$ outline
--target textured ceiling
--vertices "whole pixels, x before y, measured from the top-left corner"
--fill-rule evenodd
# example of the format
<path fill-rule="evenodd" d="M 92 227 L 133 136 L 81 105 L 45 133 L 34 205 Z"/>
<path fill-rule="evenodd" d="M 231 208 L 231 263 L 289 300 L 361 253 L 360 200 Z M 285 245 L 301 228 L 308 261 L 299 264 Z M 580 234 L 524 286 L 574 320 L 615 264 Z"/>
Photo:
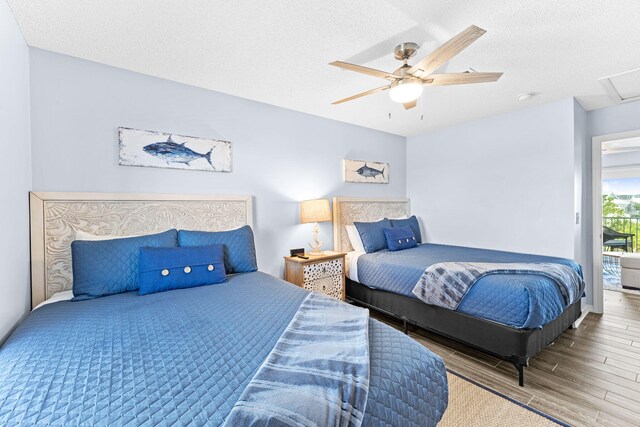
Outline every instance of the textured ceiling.
<path fill-rule="evenodd" d="M 100 0 L 8 0 L 29 45 L 180 82 L 359 125 L 407 136 L 473 119 L 575 95 L 587 110 L 612 105 L 597 79 L 640 66 L 640 3 L 636 0 L 443 1 L 406 0 L 240 1 Z M 421 44 L 417 59 L 473 23 L 489 31 L 446 66 L 446 71 L 502 71 L 506 74 L 497 83 L 425 88 L 423 105 L 408 111 L 391 101 L 385 92 L 336 106 L 329 105 L 332 101 L 385 84 L 379 79 L 342 70 L 326 65 L 333 60 L 344 60 L 390 71 L 401 65 L 392 56 L 393 47 L 400 42 L 413 41 Z M 523 103 L 517 100 L 518 94 L 535 91 L 539 95 Z"/>

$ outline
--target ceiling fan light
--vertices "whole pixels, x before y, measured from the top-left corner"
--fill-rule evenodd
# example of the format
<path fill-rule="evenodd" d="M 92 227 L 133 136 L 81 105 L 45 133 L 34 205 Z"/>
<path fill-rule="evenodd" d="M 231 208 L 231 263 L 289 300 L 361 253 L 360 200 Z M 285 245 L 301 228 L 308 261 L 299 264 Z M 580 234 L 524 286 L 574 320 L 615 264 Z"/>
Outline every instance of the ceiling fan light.
<path fill-rule="evenodd" d="M 423 89 L 422 82 L 417 79 L 412 79 L 406 78 L 393 84 L 389 91 L 390 97 L 394 102 L 401 103 L 408 103 L 417 100 L 422 95 Z"/>

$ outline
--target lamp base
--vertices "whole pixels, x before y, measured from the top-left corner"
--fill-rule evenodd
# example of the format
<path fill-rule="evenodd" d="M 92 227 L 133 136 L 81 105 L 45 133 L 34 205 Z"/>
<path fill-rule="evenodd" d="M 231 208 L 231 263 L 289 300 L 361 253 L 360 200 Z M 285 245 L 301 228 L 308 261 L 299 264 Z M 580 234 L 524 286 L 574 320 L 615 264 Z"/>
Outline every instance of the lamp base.
<path fill-rule="evenodd" d="M 321 247 L 323 242 L 318 240 L 319 227 L 317 221 L 314 225 L 313 233 L 314 239 L 313 237 L 313 242 L 308 244 L 310 245 L 311 250 L 312 251 L 308 254 L 312 256 L 317 256 L 322 255 L 322 252 Z"/>
<path fill-rule="evenodd" d="M 321 256 L 324 255 L 324 251 L 320 250 L 314 251 L 316 250 L 312 250 L 312 251 L 305 254 L 311 257 L 317 256 Z"/>

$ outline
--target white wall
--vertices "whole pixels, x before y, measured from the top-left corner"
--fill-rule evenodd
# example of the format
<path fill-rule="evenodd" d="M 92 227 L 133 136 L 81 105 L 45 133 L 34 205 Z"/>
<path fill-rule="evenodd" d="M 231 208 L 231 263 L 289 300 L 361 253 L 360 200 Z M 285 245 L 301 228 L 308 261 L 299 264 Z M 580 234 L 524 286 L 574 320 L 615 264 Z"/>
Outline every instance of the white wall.
<path fill-rule="evenodd" d="M 334 196 L 405 197 L 405 139 L 401 137 L 131 72 L 37 49 L 31 49 L 31 94 L 33 166 L 33 189 L 41 191 L 156 192 L 166 193 L 251 194 L 255 196 L 255 227 L 259 269 L 280 276 L 283 270 L 283 257 L 290 248 L 306 246 L 311 239 L 312 224 L 299 225 L 299 200 Z M 233 173 L 220 173 L 118 166 L 118 147 L 117 130 L 120 126 L 223 139 L 232 141 Z M 390 163 L 390 183 L 386 185 L 343 183 L 341 161 L 345 158 L 385 161 Z M 322 223 L 320 235 L 326 249 L 332 248 L 332 223 Z"/>
<path fill-rule="evenodd" d="M 591 111 L 588 114 L 589 129 L 590 137 L 604 135 L 640 130 L 640 101 L 630 103 L 620 104 L 612 107 Z M 640 152 L 629 152 L 604 155 L 602 162 L 602 167 L 610 167 L 634 165 L 640 164 Z"/>
<path fill-rule="evenodd" d="M 0 170 L 0 180 L 2 187 L 0 194 L 1 213 L 3 232 L 0 242 L 0 270 L 2 274 L 0 285 L 0 342 L 1 344 L 21 318 L 27 314 L 30 306 L 29 267 L 28 192 L 31 186 L 29 131 L 29 72 L 28 49 L 22 35 L 6 2 L 2 1 L 0 5 L 0 57 L 2 61 L 0 68 L 0 128 L 2 135 L 0 142 L 2 149 L 3 164 Z"/>
<path fill-rule="evenodd" d="M 592 304 L 593 264 L 592 246 L 593 242 L 592 233 L 592 198 L 590 189 L 591 171 L 591 141 L 588 130 L 588 114 L 580 104 L 574 100 L 574 154 L 574 210 L 579 217 L 574 226 L 574 259 L 582 265 L 586 286 L 587 297 L 582 304 Z"/>
<path fill-rule="evenodd" d="M 621 153 L 615 153 L 603 154 L 602 159 L 602 168 L 612 168 L 628 166 L 640 166 L 640 150 L 636 151 Z M 640 122 L 639 125 L 639 130 L 640 128 Z"/>
<path fill-rule="evenodd" d="M 553 255 L 572 258 L 574 254 L 574 132 L 573 99 L 553 103 L 470 122 L 454 127 L 407 138 L 407 192 L 412 201 L 412 210 L 423 218 L 427 241 L 505 250 Z"/>
<path fill-rule="evenodd" d="M 640 102 L 632 102 L 601 109 L 589 111 L 587 114 L 587 142 L 591 150 L 593 136 L 607 135 L 631 131 L 640 130 Z M 593 197 L 591 155 L 589 155 L 589 167 L 583 180 L 589 199 L 589 203 L 592 203 Z M 588 249 L 593 254 L 593 249 L 594 242 L 599 242 L 599 237 L 593 236 L 593 232 L 589 232 Z M 585 219 L 591 228 L 593 223 L 592 211 L 590 209 Z M 588 299 L 591 303 L 592 300 L 588 287 L 587 291 Z M 590 256 L 590 269 L 594 262 Z"/>

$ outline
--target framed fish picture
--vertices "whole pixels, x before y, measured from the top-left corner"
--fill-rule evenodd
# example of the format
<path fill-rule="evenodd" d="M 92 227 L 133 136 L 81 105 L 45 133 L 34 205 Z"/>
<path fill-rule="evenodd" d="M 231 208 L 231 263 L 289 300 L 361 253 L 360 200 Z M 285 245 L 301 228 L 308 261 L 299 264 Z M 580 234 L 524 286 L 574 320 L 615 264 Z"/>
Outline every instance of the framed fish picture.
<path fill-rule="evenodd" d="M 194 170 L 220 172 L 231 172 L 231 143 L 227 141 L 186 136 L 182 135 L 119 127 L 119 140 L 120 148 L 119 165 Z"/>
<path fill-rule="evenodd" d="M 389 164 L 387 163 L 358 160 L 352 160 L 344 159 L 344 178 L 345 182 L 365 183 L 388 184 L 389 182 Z"/>

